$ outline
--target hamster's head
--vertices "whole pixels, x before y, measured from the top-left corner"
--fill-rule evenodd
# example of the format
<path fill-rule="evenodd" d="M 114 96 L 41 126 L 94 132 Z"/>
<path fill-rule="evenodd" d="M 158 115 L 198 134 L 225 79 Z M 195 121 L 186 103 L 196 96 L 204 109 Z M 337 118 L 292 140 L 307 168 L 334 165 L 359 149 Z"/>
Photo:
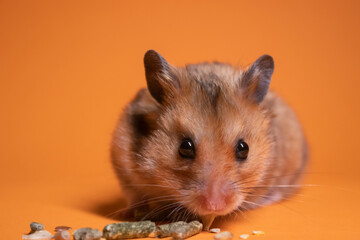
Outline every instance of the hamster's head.
<path fill-rule="evenodd" d="M 267 93 L 274 67 L 273 59 L 267 55 L 261 56 L 258 60 L 245 70 L 235 68 L 228 64 L 216 63 L 206 63 L 191 65 L 187 65 L 183 68 L 174 67 L 167 63 L 165 59 L 153 50 L 149 50 L 145 55 L 144 59 L 147 83 L 150 94 L 157 106 L 156 116 L 144 118 L 154 122 L 145 124 L 152 127 L 147 129 L 147 134 L 137 148 L 138 164 L 137 173 L 140 178 L 154 186 L 161 186 L 161 189 L 152 189 L 153 194 L 160 192 L 198 216 L 213 215 L 226 215 L 236 210 L 242 205 L 249 193 L 250 189 L 261 181 L 272 157 L 272 140 L 268 113 L 262 107 L 262 101 Z"/>

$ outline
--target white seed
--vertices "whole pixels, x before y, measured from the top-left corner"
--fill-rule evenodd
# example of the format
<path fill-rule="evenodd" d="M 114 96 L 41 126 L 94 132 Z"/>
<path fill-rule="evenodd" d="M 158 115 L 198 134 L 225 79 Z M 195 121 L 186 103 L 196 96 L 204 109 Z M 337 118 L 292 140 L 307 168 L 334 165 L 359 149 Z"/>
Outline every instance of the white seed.
<path fill-rule="evenodd" d="M 209 231 L 209 232 L 214 233 L 219 233 L 221 231 L 220 228 L 211 228 Z"/>
<path fill-rule="evenodd" d="M 34 240 L 38 239 L 45 240 L 49 240 L 53 238 L 51 237 L 53 237 L 51 233 L 45 230 L 40 230 L 38 231 L 37 231 L 31 234 L 23 235 L 22 238 L 24 240 Z"/>
<path fill-rule="evenodd" d="M 263 235 L 266 233 L 262 231 L 253 231 L 252 234 L 255 235 Z"/>
<path fill-rule="evenodd" d="M 245 239 L 249 238 L 250 235 L 248 234 L 241 234 L 240 237 L 241 239 Z"/>
<path fill-rule="evenodd" d="M 231 232 L 225 231 L 223 232 L 221 232 L 214 235 L 214 239 L 217 240 L 231 240 L 233 238 L 233 234 Z"/>
<path fill-rule="evenodd" d="M 56 232 L 53 238 L 55 240 L 70 240 L 71 238 L 71 236 L 69 232 L 65 230 L 60 231 Z"/>

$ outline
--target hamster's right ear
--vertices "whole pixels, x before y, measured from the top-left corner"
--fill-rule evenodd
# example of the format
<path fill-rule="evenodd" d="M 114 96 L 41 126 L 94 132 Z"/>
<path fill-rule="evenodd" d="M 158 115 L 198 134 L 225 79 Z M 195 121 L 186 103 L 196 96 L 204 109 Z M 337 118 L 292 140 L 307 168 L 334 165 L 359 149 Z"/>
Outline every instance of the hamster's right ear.
<path fill-rule="evenodd" d="M 241 84 L 241 88 L 246 98 L 251 101 L 259 104 L 264 98 L 268 91 L 269 85 L 270 84 L 272 75 L 274 71 L 274 62 L 273 58 L 269 55 L 263 55 L 257 59 L 243 74 Z"/>
<path fill-rule="evenodd" d="M 155 100 L 161 104 L 163 104 L 173 98 L 175 93 L 180 87 L 179 80 L 172 71 L 171 66 L 167 62 L 160 54 L 153 50 L 149 50 L 145 53 L 144 60 L 145 71 L 148 89 L 150 93 Z"/>

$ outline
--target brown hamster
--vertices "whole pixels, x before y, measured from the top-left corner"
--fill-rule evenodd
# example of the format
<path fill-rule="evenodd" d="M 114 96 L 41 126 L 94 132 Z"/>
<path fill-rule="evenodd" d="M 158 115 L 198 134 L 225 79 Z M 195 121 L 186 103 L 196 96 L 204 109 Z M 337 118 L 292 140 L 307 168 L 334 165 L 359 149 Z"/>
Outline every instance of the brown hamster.
<path fill-rule="evenodd" d="M 280 200 L 294 192 L 307 161 L 307 147 L 303 132 L 293 111 L 274 93 L 268 90 L 275 64 L 271 56 L 263 55 L 246 69 L 239 69 L 227 64 L 215 62 L 187 65 L 183 68 L 171 66 L 161 55 L 150 49 L 144 56 L 145 71 L 148 88 L 140 90 L 134 100 L 126 106 L 125 110 L 119 121 L 113 136 L 111 153 L 113 165 L 129 203 L 129 210 L 149 204 L 152 211 L 146 217 L 166 210 L 171 218 L 182 210 L 186 212 L 183 216 L 195 215 L 210 221 L 215 217 L 264 205 Z"/>

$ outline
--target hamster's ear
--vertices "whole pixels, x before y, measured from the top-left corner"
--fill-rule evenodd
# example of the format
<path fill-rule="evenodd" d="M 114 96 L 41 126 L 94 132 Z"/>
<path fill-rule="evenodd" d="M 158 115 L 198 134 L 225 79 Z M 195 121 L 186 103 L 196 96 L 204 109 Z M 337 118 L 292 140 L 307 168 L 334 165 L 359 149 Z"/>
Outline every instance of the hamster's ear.
<path fill-rule="evenodd" d="M 172 68 L 167 62 L 160 54 L 153 50 L 149 50 L 145 53 L 144 60 L 145 71 L 148 89 L 154 99 L 161 104 L 165 102 L 174 97 L 176 90 L 180 88 L 179 81 L 172 71 L 171 68 Z"/>
<path fill-rule="evenodd" d="M 268 55 L 263 55 L 257 60 L 243 73 L 241 81 L 241 86 L 242 94 L 249 100 L 255 103 L 260 103 L 263 99 L 267 93 L 271 79 L 274 69 L 274 62 L 272 57 Z"/>

